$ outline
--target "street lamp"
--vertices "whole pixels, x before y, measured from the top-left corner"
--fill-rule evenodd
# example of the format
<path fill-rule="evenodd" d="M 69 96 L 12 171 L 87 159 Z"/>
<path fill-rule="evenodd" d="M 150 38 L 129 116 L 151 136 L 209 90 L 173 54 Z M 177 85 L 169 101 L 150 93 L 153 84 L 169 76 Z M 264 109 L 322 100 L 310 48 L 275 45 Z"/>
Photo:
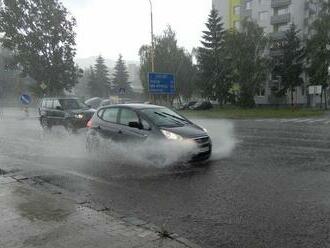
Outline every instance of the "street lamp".
<path fill-rule="evenodd" d="M 154 45 L 154 41 L 153 24 L 153 11 L 152 4 L 151 0 L 149 0 L 150 6 L 150 10 L 151 26 L 151 60 L 152 68 L 152 72 L 154 72 Z"/>

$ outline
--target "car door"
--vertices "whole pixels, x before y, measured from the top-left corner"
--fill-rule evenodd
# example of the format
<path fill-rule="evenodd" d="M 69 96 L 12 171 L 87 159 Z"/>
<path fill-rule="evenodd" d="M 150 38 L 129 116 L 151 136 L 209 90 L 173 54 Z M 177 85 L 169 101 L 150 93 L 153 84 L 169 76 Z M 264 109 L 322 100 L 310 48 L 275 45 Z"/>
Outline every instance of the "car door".
<path fill-rule="evenodd" d="M 64 124 L 65 116 L 65 112 L 58 99 L 55 99 L 53 102 L 53 108 L 52 113 L 53 111 L 52 117 L 55 123 L 59 125 L 63 125 Z"/>
<path fill-rule="evenodd" d="M 97 125 L 96 129 L 97 131 L 102 137 L 107 139 L 118 140 L 118 136 L 120 131 L 120 127 L 118 123 L 118 119 L 119 109 L 118 107 L 111 107 L 109 108 L 105 108 L 102 112 L 101 116 L 99 116 L 100 120 Z"/>
<path fill-rule="evenodd" d="M 53 106 L 53 99 L 47 99 L 45 104 L 46 108 L 46 114 L 48 121 L 48 122 L 50 125 L 54 125 L 56 124 L 54 119 Z"/>
<path fill-rule="evenodd" d="M 144 128 L 139 117 L 138 113 L 132 109 L 126 108 L 121 108 L 119 115 L 119 122 L 120 126 L 119 135 L 119 140 L 125 142 L 138 142 L 142 141 L 146 139 L 150 133 L 150 125 L 147 126 L 149 127 Z M 138 123 L 140 127 L 130 127 L 130 123 Z M 148 124 L 144 124 L 145 126 Z"/>

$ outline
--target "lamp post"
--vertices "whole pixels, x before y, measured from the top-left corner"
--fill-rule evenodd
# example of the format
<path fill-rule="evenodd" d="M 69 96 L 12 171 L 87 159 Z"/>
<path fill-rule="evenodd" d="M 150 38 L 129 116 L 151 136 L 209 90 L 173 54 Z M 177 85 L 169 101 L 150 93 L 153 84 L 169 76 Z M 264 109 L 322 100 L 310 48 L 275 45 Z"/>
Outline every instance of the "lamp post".
<path fill-rule="evenodd" d="M 150 6 L 150 10 L 151 26 L 151 61 L 152 71 L 153 73 L 155 69 L 154 66 L 154 40 L 153 23 L 153 9 L 151 0 L 149 0 Z"/>
<path fill-rule="evenodd" d="M 327 93 L 329 81 L 330 73 L 330 66 L 328 61 L 328 69 L 327 67 L 328 76 L 327 81 L 328 81 L 324 90 L 325 96 L 325 108 L 327 111 L 328 107 L 328 104 Z M 330 50 L 330 44 L 326 44 L 326 49 L 328 53 Z"/>

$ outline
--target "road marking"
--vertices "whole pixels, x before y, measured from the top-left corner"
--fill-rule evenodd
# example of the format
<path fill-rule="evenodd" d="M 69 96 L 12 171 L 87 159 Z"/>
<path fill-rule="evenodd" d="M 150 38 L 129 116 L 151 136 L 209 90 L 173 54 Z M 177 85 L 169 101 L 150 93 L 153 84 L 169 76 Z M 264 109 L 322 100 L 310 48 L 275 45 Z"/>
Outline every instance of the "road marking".
<path fill-rule="evenodd" d="M 299 119 L 301 120 L 297 120 L 296 123 L 298 123 L 307 122 L 311 120 L 312 119 Z"/>
<path fill-rule="evenodd" d="M 280 121 L 284 123 L 291 122 L 295 122 L 301 120 L 299 119 L 281 119 Z"/>
<path fill-rule="evenodd" d="M 308 123 L 312 123 L 325 121 L 328 119 L 313 119 L 307 122 Z"/>

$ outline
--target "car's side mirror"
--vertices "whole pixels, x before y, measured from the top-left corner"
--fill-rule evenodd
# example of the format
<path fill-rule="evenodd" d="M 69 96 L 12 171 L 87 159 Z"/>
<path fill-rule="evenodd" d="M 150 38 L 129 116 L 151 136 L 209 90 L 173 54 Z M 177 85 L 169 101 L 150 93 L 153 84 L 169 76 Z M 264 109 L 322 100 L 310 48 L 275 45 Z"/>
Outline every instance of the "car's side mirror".
<path fill-rule="evenodd" d="M 129 127 L 133 128 L 142 129 L 142 125 L 138 122 L 129 122 Z"/>
<path fill-rule="evenodd" d="M 56 110 L 62 110 L 64 109 L 60 106 L 56 106 Z"/>

